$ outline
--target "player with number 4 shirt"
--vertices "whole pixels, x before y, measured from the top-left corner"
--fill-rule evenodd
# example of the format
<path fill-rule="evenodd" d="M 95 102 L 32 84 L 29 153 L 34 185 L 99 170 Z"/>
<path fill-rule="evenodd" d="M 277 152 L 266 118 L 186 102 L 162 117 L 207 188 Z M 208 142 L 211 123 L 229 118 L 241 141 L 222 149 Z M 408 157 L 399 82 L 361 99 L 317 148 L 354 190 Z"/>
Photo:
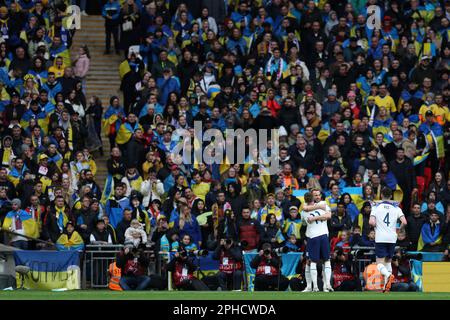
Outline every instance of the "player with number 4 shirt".
<path fill-rule="evenodd" d="M 375 251 L 377 263 L 377 268 L 384 277 L 384 281 L 385 283 L 383 292 L 389 292 L 394 278 L 392 271 L 391 260 L 395 252 L 395 247 L 397 240 L 397 220 L 401 221 L 400 229 L 406 226 L 407 222 L 401 209 L 396 202 L 389 201 L 392 196 L 392 191 L 389 187 L 384 187 L 381 192 L 382 201 L 377 203 L 372 209 L 369 221 L 370 225 L 375 227 Z"/>

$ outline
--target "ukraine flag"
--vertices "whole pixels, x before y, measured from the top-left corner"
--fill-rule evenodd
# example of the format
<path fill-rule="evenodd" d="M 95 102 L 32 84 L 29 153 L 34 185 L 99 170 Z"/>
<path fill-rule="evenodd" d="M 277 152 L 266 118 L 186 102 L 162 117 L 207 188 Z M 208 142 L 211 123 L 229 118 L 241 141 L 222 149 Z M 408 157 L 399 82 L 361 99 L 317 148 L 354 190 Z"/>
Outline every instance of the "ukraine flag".
<path fill-rule="evenodd" d="M 28 289 L 48 290 L 65 288 L 71 290 L 80 289 L 81 277 L 79 251 L 32 251 L 20 250 L 14 252 L 14 257 L 16 266 L 20 265 L 30 267 L 30 272 L 24 278 L 24 287 Z M 17 284 L 21 284 L 20 275 L 16 273 Z"/>
<path fill-rule="evenodd" d="M 363 195 L 362 188 L 360 187 L 345 187 L 342 192 L 343 194 L 346 193 L 350 194 L 351 199 L 352 197 L 353 202 L 360 211 L 365 200 L 363 199 Z"/>

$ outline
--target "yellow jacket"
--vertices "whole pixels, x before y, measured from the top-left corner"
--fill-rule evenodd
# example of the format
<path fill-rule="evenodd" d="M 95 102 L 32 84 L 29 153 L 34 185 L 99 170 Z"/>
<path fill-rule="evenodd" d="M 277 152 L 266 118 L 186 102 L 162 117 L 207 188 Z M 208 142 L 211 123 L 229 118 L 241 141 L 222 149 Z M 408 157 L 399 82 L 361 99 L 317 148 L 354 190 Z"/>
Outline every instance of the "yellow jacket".
<path fill-rule="evenodd" d="M 375 102 L 378 107 L 385 107 L 388 112 L 392 113 L 397 111 L 397 108 L 393 99 L 391 96 L 387 95 L 384 97 L 383 98 L 378 95 L 375 98 Z"/>

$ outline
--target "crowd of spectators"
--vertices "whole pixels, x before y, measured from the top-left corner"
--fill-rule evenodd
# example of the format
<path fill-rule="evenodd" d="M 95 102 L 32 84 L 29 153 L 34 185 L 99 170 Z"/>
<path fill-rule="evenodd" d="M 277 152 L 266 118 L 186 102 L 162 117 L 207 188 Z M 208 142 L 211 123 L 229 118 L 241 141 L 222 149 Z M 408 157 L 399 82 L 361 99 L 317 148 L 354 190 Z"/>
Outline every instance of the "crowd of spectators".
<path fill-rule="evenodd" d="M 450 114 L 449 110 L 450 2 L 433 0 L 390 1 L 234 0 L 150 1 L 146 0 L 106 1 L 102 9 L 106 37 L 105 54 L 110 54 L 112 37 L 115 51 L 125 57 L 119 68 L 123 97 L 112 96 L 104 111 L 98 98 L 84 96 L 90 55 L 86 47 L 80 48 L 78 59 L 71 61 L 69 53 L 74 31 L 64 28 L 65 4 L 53 5 L 54 1 L 0 1 L 0 161 L 0 211 L 6 243 L 25 249 L 39 249 L 32 237 L 55 243 L 60 250 L 78 250 L 87 244 L 154 244 L 158 250 L 171 251 L 208 249 L 213 251 L 225 239 L 231 239 L 244 250 L 262 249 L 265 242 L 277 247 L 287 246 L 293 251 L 304 251 L 300 199 L 294 195 L 296 190 L 319 189 L 333 212 L 329 225 L 332 250 L 349 245 L 372 246 L 375 234 L 367 222 L 372 207 L 384 185 L 392 189 L 408 219 L 407 229 L 399 231 L 399 244 L 409 250 L 448 252 L 450 233 Z M 180 138 L 173 132 L 177 129 L 192 129 L 195 121 L 200 121 L 204 129 L 279 129 L 280 149 L 246 149 L 247 163 L 239 164 L 224 160 L 222 164 L 188 163 L 175 164 L 172 153 Z M 97 166 L 93 154 L 103 156 L 104 150 L 111 150 L 107 164 L 108 176 L 105 182 L 96 180 Z M 281 164 L 277 174 L 266 175 L 267 160 L 274 153 Z M 379 5 L 380 16 L 369 16 L 367 7 Z M 349 186 L 362 191 L 360 196 L 345 192 Z M 373 17 L 381 23 L 379 29 L 368 23 Z M 110 146 L 101 146 L 102 134 L 108 137 Z M 190 147 L 205 149 L 209 144 L 197 145 Z"/>

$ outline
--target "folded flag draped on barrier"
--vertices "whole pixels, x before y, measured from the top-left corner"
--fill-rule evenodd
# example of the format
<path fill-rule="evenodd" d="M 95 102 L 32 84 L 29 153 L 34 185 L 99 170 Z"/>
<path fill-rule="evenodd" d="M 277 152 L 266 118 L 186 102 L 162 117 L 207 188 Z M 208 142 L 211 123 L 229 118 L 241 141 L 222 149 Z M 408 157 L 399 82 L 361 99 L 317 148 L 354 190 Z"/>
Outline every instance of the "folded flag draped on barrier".
<path fill-rule="evenodd" d="M 14 257 L 16 266 L 20 265 L 29 267 L 30 271 L 24 276 L 24 287 L 28 289 L 33 289 L 46 290 L 67 288 L 68 290 L 80 289 L 81 276 L 80 265 L 79 252 L 75 251 L 67 251 L 63 252 L 55 251 L 14 251 Z M 21 282 L 20 275 L 16 272 L 16 277 L 17 285 L 20 286 Z"/>
<path fill-rule="evenodd" d="M 289 279 L 297 275 L 296 268 L 302 256 L 302 253 L 294 252 L 289 252 L 291 253 L 281 254 L 282 262 L 281 273 Z M 254 281 L 256 269 L 251 268 L 250 264 L 252 260 L 258 253 L 244 253 L 243 257 L 244 257 L 245 268 L 247 279 L 247 291 L 254 291 Z"/>
<path fill-rule="evenodd" d="M 423 276 L 422 269 L 422 261 L 415 260 L 411 260 L 411 277 L 412 281 L 416 284 L 419 289 L 420 293 L 421 292 L 423 291 L 423 287 L 422 276 Z"/>

